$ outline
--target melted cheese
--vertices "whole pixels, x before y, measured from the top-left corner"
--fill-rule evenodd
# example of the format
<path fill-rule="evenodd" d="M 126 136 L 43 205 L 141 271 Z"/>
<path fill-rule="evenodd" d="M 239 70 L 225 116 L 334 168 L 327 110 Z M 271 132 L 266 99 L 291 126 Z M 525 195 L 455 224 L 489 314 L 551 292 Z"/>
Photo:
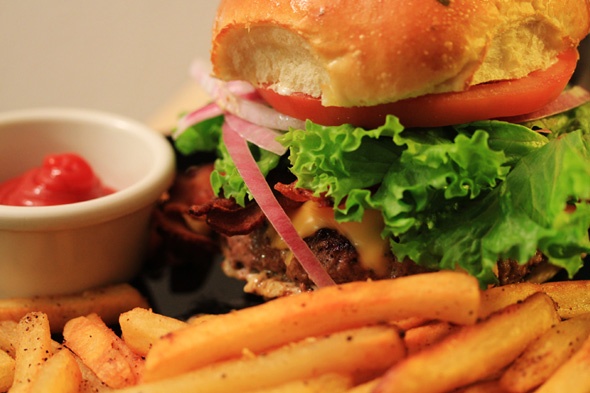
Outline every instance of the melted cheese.
<path fill-rule="evenodd" d="M 352 222 L 338 223 L 334 217 L 334 210 L 330 207 L 323 207 L 312 201 L 307 201 L 300 208 L 287 212 L 300 237 L 305 238 L 311 236 L 320 229 L 325 228 L 335 230 L 347 238 L 355 248 L 358 253 L 360 262 L 365 269 L 373 270 L 380 276 L 386 275 L 388 262 L 386 255 L 389 248 L 388 242 L 381 237 L 381 232 L 384 226 L 381 213 L 375 210 L 366 210 L 362 222 Z M 288 248 L 284 241 L 277 235 L 271 243 L 275 248 L 282 249 Z M 286 258 L 287 265 L 291 258 Z"/>

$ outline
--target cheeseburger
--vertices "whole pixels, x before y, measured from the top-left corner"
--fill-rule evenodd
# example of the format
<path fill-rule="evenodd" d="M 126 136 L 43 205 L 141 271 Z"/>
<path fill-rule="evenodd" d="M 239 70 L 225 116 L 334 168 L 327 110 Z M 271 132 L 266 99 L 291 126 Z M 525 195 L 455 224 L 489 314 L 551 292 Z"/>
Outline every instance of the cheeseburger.
<path fill-rule="evenodd" d="M 545 280 L 560 269 L 572 276 L 582 267 L 584 255 L 590 251 L 590 95 L 583 88 L 569 84 L 579 56 L 577 46 L 590 29 L 590 2 L 586 0 L 535 1 L 505 0 L 221 0 L 214 25 L 211 55 L 212 71 L 196 63 L 191 72 L 211 95 L 212 103 L 183 116 L 173 134 L 176 148 L 185 155 L 215 154 L 212 164 L 202 164 L 181 175 L 161 210 L 161 228 L 165 236 L 195 239 L 211 249 L 219 246 L 224 259 L 222 265 L 226 274 L 246 281 L 245 290 L 270 298 L 347 281 L 388 278 L 441 269 L 463 270 L 478 278 L 482 287 L 526 280 Z"/>

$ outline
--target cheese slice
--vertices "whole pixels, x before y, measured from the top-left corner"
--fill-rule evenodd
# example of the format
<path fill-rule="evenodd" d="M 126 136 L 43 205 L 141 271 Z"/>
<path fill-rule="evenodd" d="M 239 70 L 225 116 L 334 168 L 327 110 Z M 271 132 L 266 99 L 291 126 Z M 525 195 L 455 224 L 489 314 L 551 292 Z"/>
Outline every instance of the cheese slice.
<path fill-rule="evenodd" d="M 311 236 L 319 230 L 323 228 L 335 230 L 347 238 L 355 248 L 359 256 L 359 261 L 365 269 L 374 271 L 379 276 L 387 276 L 388 256 L 389 242 L 380 236 L 384 226 L 381 214 L 378 210 L 366 210 L 362 222 L 348 222 L 340 223 L 335 220 L 333 207 L 322 207 L 314 201 L 307 201 L 298 208 L 287 212 L 300 237 L 305 238 Z M 272 246 L 279 249 L 288 249 L 287 245 L 276 233 L 272 240 Z M 284 261 L 288 264 L 292 256 Z"/>

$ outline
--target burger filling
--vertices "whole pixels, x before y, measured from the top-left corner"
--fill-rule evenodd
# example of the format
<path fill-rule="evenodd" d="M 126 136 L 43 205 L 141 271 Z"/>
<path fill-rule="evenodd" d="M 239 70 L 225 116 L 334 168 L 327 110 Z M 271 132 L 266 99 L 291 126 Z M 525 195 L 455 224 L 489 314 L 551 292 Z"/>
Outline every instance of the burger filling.
<path fill-rule="evenodd" d="M 253 124 L 252 115 L 260 120 L 269 120 L 263 111 L 250 110 L 256 106 L 267 108 L 255 92 L 246 90 L 234 94 L 237 99 L 214 103 L 204 121 L 186 121 L 191 117 L 199 119 L 202 111 L 184 116 L 175 135 L 176 149 L 185 154 L 216 152 L 217 156 L 210 177 L 214 200 L 191 207 L 193 219 L 202 220 L 222 234 L 226 271 L 242 278 L 249 274 L 252 287 L 270 279 L 293 282 L 293 288 L 306 289 L 319 285 L 310 272 L 298 245 L 282 233 L 284 217 L 320 262 L 323 270 L 334 282 L 391 277 L 429 270 L 462 269 L 478 278 L 482 286 L 517 281 L 529 274 L 529 267 L 547 261 L 573 276 L 582 265 L 582 256 L 589 251 L 590 197 L 590 103 L 574 106 L 565 111 L 536 119 L 522 119 L 517 123 L 500 120 L 486 120 L 454 125 L 406 129 L 393 114 L 386 117 L 383 125 L 366 129 L 349 125 L 325 126 L 308 121 L 299 124 L 295 121 L 279 133 L 258 121 Z M 243 138 L 245 150 L 235 146 L 235 140 Z M 235 112 L 248 119 L 236 124 Z M 234 108 L 245 96 L 249 104 Z M 240 213 L 239 223 L 228 218 Z M 250 159 L 255 163 L 255 170 L 245 162 Z M 272 198 L 261 190 L 268 188 Z"/>

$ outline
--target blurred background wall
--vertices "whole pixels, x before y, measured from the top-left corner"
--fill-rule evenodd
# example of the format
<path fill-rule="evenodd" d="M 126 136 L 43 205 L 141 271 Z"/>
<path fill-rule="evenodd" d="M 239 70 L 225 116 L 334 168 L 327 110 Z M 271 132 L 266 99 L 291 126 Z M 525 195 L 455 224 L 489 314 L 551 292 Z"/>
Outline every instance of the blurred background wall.
<path fill-rule="evenodd" d="M 188 68 L 192 60 L 197 57 L 208 59 L 210 32 L 218 0 L 102 0 L 98 1 L 76 0 L 0 0 L 0 111 L 45 106 L 72 106 L 111 111 L 143 121 L 150 119 L 158 109 L 189 84 Z M 588 57 L 583 64 L 585 75 L 577 75 L 590 85 L 590 61 Z M 585 50 L 590 57 L 590 42 L 586 39 Z"/>
<path fill-rule="evenodd" d="M 74 0 L 0 0 L 0 111 L 45 106 L 72 106 L 111 111 L 140 120 L 146 120 L 165 102 L 189 81 L 188 66 L 195 57 L 208 58 L 210 33 L 218 0 L 104 0 L 96 1 Z"/>

